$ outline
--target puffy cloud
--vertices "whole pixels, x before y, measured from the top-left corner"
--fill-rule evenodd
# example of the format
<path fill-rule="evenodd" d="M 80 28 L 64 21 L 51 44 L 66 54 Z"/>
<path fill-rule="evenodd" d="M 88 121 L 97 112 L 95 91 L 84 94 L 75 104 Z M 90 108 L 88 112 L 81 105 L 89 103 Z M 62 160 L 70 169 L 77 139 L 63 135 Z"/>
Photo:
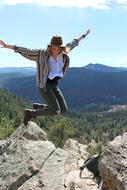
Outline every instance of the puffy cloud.
<path fill-rule="evenodd" d="M 36 1 L 45 6 L 59 6 L 63 7 L 67 6 L 71 7 L 72 6 L 80 8 L 91 7 L 96 8 L 100 8 L 104 9 L 108 8 L 107 4 L 107 0 L 76 0 L 70 1 L 72 0 L 68 1 L 70 0 L 45 0 L 47 1 L 43 0 L 38 0 Z"/>
<path fill-rule="evenodd" d="M 3 0 L 3 4 L 10 5 L 18 4 L 25 3 L 33 3 L 33 0 Z"/>
<path fill-rule="evenodd" d="M 122 4 L 126 4 L 127 2 L 127 0 L 116 0 L 117 3 Z"/>
<path fill-rule="evenodd" d="M 6 5 L 11 5 L 25 3 L 30 3 L 41 4 L 43 6 L 48 6 L 52 7 L 56 6 L 61 7 L 73 7 L 84 8 L 89 7 L 99 9 L 107 9 L 109 8 L 111 3 L 114 2 L 118 3 L 119 4 L 127 4 L 127 0 L 1 0 L 2 3 Z"/>
<path fill-rule="evenodd" d="M 72 0 L 74 1 L 70 0 L 3 0 L 3 4 L 10 5 L 25 3 L 31 3 L 40 4 L 44 6 L 51 6 L 55 7 L 54 6 L 64 7 L 68 6 L 66 7 L 72 7 L 72 6 L 80 8 L 90 7 L 94 8 L 107 9 L 108 7 L 108 3 L 112 0 Z"/>
<path fill-rule="evenodd" d="M 118 63 L 127 64 L 127 57 L 123 57 L 118 60 L 120 62 Z"/>

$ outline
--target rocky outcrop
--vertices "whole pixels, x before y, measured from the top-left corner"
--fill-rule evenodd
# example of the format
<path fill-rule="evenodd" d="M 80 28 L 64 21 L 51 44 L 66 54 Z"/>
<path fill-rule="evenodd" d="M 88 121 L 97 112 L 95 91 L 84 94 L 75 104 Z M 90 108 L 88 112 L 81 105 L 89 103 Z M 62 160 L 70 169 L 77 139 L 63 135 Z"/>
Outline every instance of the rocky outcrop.
<path fill-rule="evenodd" d="M 103 179 L 103 185 L 102 189 L 109 190 L 127 190 L 127 133 L 125 133 L 121 136 L 117 136 L 113 141 L 109 143 L 105 149 L 103 156 L 99 164 L 99 168 L 101 175 L 101 176 Z"/>
<path fill-rule="evenodd" d="M 6 140 L 0 140 L 0 190 L 98 190 L 96 189 L 105 190 L 127 190 L 127 133 L 117 137 L 111 142 L 106 146 L 104 151 L 103 156 L 99 163 L 99 168 L 101 176 L 103 180 L 102 185 L 98 189 L 97 185 L 93 179 L 93 175 L 85 168 L 82 174 L 82 178 L 79 177 L 79 168 L 89 156 L 86 145 L 79 144 L 76 140 L 69 139 L 65 144 L 64 149 L 56 148 L 52 142 L 48 141 L 46 133 L 39 127 L 33 122 L 29 122 L 26 128 L 24 125 L 19 126 L 13 134 Z"/>
<path fill-rule="evenodd" d="M 79 169 L 82 164 L 83 164 L 84 160 L 86 160 L 87 159 L 89 155 L 87 151 L 88 146 L 80 144 L 75 140 L 70 139 L 65 143 L 64 148 L 65 151 L 66 149 L 66 154 L 67 154 L 66 158 L 65 169 L 66 173 L 64 177 L 64 182 L 65 190 L 93 190 L 97 189 L 97 185 L 96 185 L 94 180 L 93 182 L 93 177 L 91 173 L 86 168 L 83 172 L 82 178 L 79 177 Z"/>
<path fill-rule="evenodd" d="M 2 153 L 0 157 L 0 190 L 15 190 L 17 189 L 28 180 L 33 176 L 37 174 L 47 159 L 52 153 L 55 149 L 54 145 L 50 142 L 45 139 L 46 138 L 45 134 L 36 124 L 32 123 L 32 124 L 27 127 L 29 128 L 23 128 L 23 126 L 20 126 L 10 138 L 5 142 L 1 146 L 1 151 Z"/>
<path fill-rule="evenodd" d="M 97 189 L 97 186 L 93 180 L 91 173 L 87 171 L 87 168 L 83 172 L 83 177 L 81 180 L 79 177 L 79 167 L 83 164 L 84 160 L 88 157 L 87 146 L 80 144 L 76 141 L 69 139 L 65 145 L 64 149 L 56 148 L 52 142 L 48 141 L 46 133 L 41 129 L 33 122 L 29 122 L 26 128 L 22 125 L 6 140 L 0 142 L 0 190 L 93 190 Z"/>

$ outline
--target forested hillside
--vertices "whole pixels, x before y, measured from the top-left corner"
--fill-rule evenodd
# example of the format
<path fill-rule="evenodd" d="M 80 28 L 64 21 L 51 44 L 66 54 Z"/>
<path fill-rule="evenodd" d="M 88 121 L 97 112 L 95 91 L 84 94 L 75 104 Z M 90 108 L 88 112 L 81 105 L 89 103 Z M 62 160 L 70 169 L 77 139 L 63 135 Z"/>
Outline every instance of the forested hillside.
<path fill-rule="evenodd" d="M 121 110 L 113 112 L 111 110 L 111 106 L 103 104 L 90 104 L 83 107 L 76 109 L 70 109 L 65 115 L 57 116 L 51 116 L 47 117 L 41 116 L 34 120 L 37 124 L 47 132 L 50 140 L 53 141 L 56 146 L 62 147 L 67 139 L 72 138 L 76 139 L 82 143 L 91 143 L 92 139 L 97 143 L 96 147 L 100 150 L 101 145 L 107 143 L 107 141 L 112 140 L 114 137 L 127 131 L 127 110 Z M 23 98 L 18 97 L 4 89 L 0 89 L 0 139 L 3 139 L 7 137 L 22 123 L 23 119 L 23 112 L 26 107 L 31 109 L 32 105 L 32 102 L 26 102 L 21 99 Z"/>
<path fill-rule="evenodd" d="M 0 89 L 0 139 L 3 139 L 12 133 L 16 127 L 17 128 L 20 125 L 23 119 L 23 115 L 24 109 L 26 106 L 30 104 L 31 103 L 26 102 L 21 98 L 17 96 L 16 95 L 9 92 L 8 90 L 4 89 Z"/>
<path fill-rule="evenodd" d="M 93 103 L 98 104 L 102 103 L 109 104 L 126 104 L 127 102 L 127 87 L 126 83 L 127 79 L 127 71 L 107 72 L 98 72 L 94 70 L 90 70 L 83 67 L 81 68 L 70 68 L 63 80 L 59 80 L 59 85 L 65 97 L 68 104 L 71 108 L 80 107 L 83 105 L 85 105 Z M 38 90 L 36 86 L 36 81 L 35 76 L 31 76 L 27 77 L 24 77 L 12 78 L 6 81 L 5 81 L 3 86 L 13 92 L 27 100 L 38 101 L 42 101 L 42 99 L 39 95 Z"/>

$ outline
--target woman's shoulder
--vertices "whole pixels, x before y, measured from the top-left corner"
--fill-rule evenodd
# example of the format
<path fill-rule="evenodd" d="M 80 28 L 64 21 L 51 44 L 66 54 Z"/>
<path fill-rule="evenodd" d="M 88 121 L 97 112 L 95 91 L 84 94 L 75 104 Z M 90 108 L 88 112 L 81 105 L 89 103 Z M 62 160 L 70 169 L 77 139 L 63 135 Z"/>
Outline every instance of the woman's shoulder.
<path fill-rule="evenodd" d="M 63 53 L 63 57 L 70 59 L 69 58 L 69 57 L 67 53 Z"/>
<path fill-rule="evenodd" d="M 40 49 L 40 53 L 46 55 L 48 55 L 48 53 L 46 49 Z"/>

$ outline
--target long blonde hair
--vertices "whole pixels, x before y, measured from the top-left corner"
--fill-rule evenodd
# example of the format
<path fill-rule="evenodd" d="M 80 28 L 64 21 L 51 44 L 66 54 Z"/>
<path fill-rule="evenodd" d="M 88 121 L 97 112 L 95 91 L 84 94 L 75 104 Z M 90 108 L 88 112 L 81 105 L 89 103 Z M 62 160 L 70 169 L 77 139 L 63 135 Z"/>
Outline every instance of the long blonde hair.
<path fill-rule="evenodd" d="M 67 54 L 67 49 L 65 45 L 64 47 L 60 47 L 61 51 L 60 50 L 60 55 L 61 53 L 64 54 L 64 53 Z M 50 45 L 48 45 L 46 50 L 49 55 L 52 55 L 51 48 L 53 47 Z"/>

